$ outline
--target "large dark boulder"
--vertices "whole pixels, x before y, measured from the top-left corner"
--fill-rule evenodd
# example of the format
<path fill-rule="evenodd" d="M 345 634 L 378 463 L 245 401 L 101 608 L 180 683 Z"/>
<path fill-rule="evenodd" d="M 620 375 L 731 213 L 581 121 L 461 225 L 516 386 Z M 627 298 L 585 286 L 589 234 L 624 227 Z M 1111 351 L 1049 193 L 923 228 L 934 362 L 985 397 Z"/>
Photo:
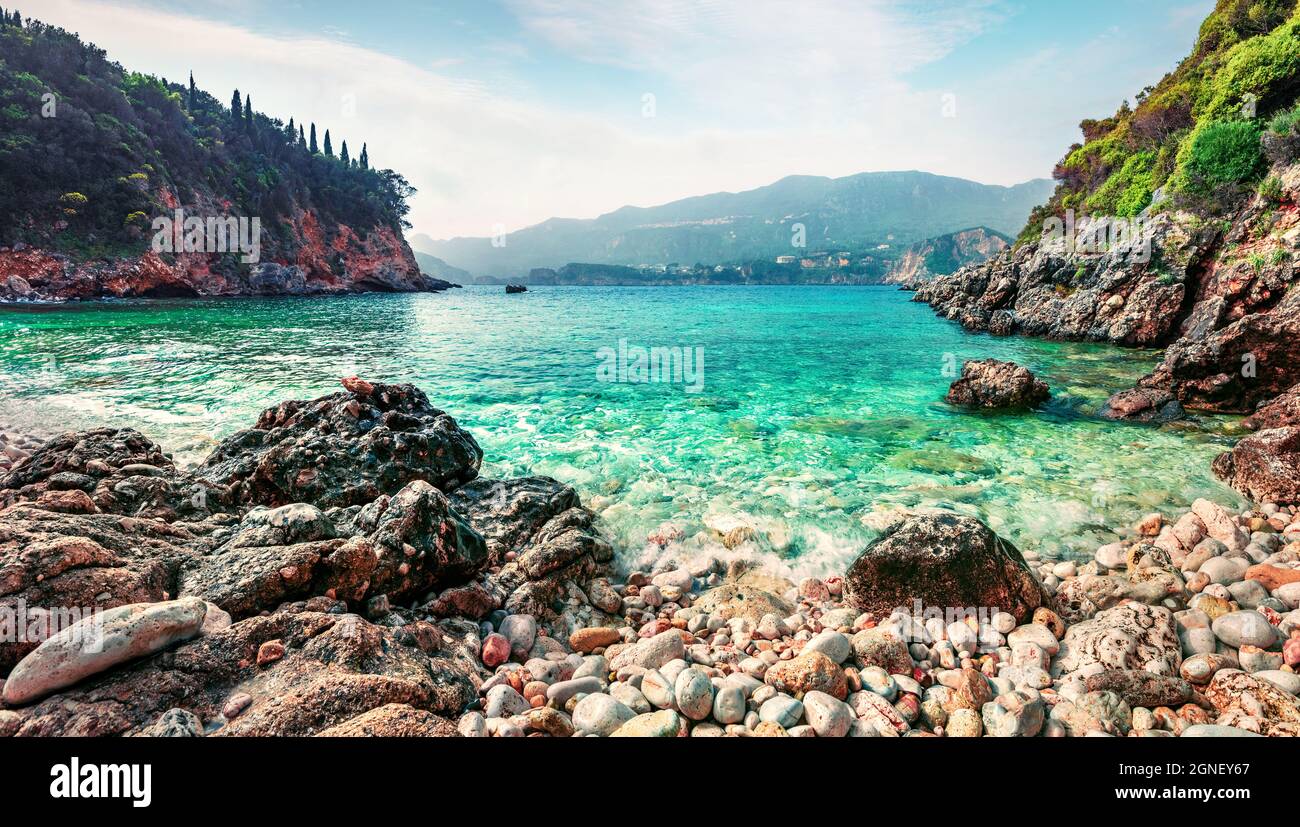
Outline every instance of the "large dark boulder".
<path fill-rule="evenodd" d="M 1100 413 L 1101 417 L 1112 420 L 1160 424 L 1180 420 L 1186 416 L 1186 412 L 1178 401 L 1174 399 L 1172 393 L 1157 385 L 1141 385 L 1112 394 Z"/>
<path fill-rule="evenodd" d="M 1213 464 L 1213 469 L 1218 477 L 1252 500 L 1282 504 L 1300 503 L 1300 425 L 1259 431 L 1239 441 L 1232 451 L 1218 455 Z"/>
<path fill-rule="evenodd" d="M 1004 409 L 1033 407 L 1051 398 L 1048 386 L 1033 375 L 1028 369 L 1014 363 L 989 359 L 980 361 L 969 361 L 965 363 L 961 377 L 951 385 L 946 401 L 951 404 L 966 407 L 990 409 Z"/>
<path fill-rule="evenodd" d="M 194 475 L 219 488 L 228 488 L 235 502 L 271 506 L 302 502 L 325 508 L 366 504 L 385 494 L 395 494 L 411 481 L 423 480 L 446 492 L 476 478 L 483 454 L 475 440 L 446 413 L 431 406 L 425 394 L 414 386 L 373 384 L 359 380 L 347 380 L 347 390 L 312 401 L 289 401 L 263 412 L 254 428 L 230 436 L 196 471 Z"/>
<path fill-rule="evenodd" d="M 953 513 L 913 515 L 873 542 L 857 557 L 845 576 L 846 599 L 853 606 L 883 619 L 899 607 L 911 612 L 918 599 L 923 608 L 1004 610 L 1024 622 L 1035 609 L 1046 604 L 1049 598 L 1014 545 L 1000 537 L 979 520 Z"/>
<path fill-rule="evenodd" d="M 397 603 L 406 601 L 435 588 L 461 584 L 478 574 L 488 563 L 487 546 L 482 536 L 451 508 L 446 495 L 425 481 L 414 481 L 393 496 L 384 496 L 364 508 L 357 517 L 352 530 L 365 535 L 373 545 L 376 563 L 369 587 L 372 597 L 384 594 Z"/>
<path fill-rule="evenodd" d="M 449 495 L 450 504 L 457 513 L 463 515 L 487 541 L 489 553 L 495 562 L 502 562 L 505 552 L 518 549 L 533 538 L 549 520 L 581 504 L 574 488 L 547 477 L 535 476 L 504 480 L 477 479 L 459 488 Z"/>

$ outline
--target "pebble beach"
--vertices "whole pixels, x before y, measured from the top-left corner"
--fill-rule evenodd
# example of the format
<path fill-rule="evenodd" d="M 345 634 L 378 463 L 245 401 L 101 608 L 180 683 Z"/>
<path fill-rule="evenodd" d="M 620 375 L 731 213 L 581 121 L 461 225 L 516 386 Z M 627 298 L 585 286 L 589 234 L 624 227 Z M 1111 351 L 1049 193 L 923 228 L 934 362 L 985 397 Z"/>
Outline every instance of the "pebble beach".
<path fill-rule="evenodd" d="M 948 622 L 913 612 L 877 617 L 845 605 L 843 578 L 786 580 L 710 560 L 679 568 L 665 550 L 662 565 L 571 594 L 567 611 L 557 628 L 546 628 L 530 616 L 495 613 L 482 626 L 481 666 L 492 675 L 480 686 L 481 703 L 458 721 L 459 731 L 469 737 L 581 736 L 730 737 L 1164 737 L 1300 735 L 1300 514 L 1271 504 L 1240 514 L 1203 500 L 1183 515 L 1151 514 L 1085 563 L 1047 561 L 1025 552 L 1029 568 L 1061 609 L 1039 607 L 1024 624 L 1005 611 Z M 622 625 L 583 626 L 593 608 L 623 618 Z M 658 539 L 674 536 L 669 525 Z"/>

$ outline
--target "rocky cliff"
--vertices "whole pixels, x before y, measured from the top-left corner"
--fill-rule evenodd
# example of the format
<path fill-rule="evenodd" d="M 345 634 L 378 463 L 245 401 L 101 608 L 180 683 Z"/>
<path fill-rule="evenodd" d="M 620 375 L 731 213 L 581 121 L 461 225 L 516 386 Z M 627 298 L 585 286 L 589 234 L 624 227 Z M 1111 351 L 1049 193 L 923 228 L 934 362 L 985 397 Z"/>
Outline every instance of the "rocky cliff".
<path fill-rule="evenodd" d="M 908 248 L 897 261 L 892 264 L 885 277 L 885 283 L 896 284 L 913 287 L 942 275 L 948 275 L 965 266 L 983 263 L 1010 246 L 1008 237 L 984 227 L 979 227 L 948 234 L 917 243 Z"/>
<path fill-rule="evenodd" d="M 1084 252 L 1078 239 L 1109 237 L 1110 221 L 1084 218 L 1075 239 L 1047 238 L 1004 253 L 985 265 L 971 267 L 919 287 L 916 298 L 969 329 L 1001 335 L 1023 334 L 1057 339 L 1108 342 L 1131 347 L 1167 347 L 1163 361 L 1136 388 L 1116 394 L 1108 413 L 1117 418 L 1147 419 L 1176 416 L 1182 408 L 1222 413 L 1248 414 L 1300 381 L 1300 292 L 1292 289 L 1296 281 L 1295 256 L 1300 246 L 1300 164 L 1275 168 L 1272 180 L 1279 182 L 1275 196 L 1251 195 L 1232 218 L 1217 223 L 1183 210 L 1150 215 L 1133 241 L 1098 253 Z"/>
<path fill-rule="evenodd" d="M 441 291 L 455 285 L 423 274 L 399 235 L 387 229 L 373 231 L 362 239 L 346 225 L 336 225 L 329 243 L 319 235 L 303 235 L 296 250 L 279 260 L 262 261 L 245 268 L 231 266 L 223 256 L 203 253 L 184 253 L 173 256 L 147 251 L 140 255 L 83 261 L 62 253 L 20 244 L 0 250 L 0 301 L 41 302 L 111 298 L 156 298 L 291 295 L 320 295 L 355 292 L 406 292 Z M 316 224 L 312 213 L 301 213 L 300 226 Z"/>

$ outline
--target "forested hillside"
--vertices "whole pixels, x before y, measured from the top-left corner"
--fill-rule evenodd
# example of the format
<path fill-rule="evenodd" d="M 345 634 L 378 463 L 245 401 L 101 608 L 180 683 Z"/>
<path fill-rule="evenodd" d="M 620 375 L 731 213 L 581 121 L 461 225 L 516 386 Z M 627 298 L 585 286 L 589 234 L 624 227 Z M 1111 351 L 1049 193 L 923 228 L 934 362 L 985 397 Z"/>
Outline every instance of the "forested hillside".
<path fill-rule="evenodd" d="M 65 256 L 72 266 L 94 260 L 134 259 L 150 253 L 151 222 L 180 208 L 193 215 L 230 215 L 261 220 L 261 261 L 299 267 L 302 272 L 266 279 L 253 291 L 290 292 L 344 289 L 418 289 L 419 268 L 402 238 L 411 187 L 400 174 L 370 165 L 368 146 L 352 147 L 332 136 L 327 126 L 284 121 L 256 110 L 252 92 L 235 90 L 226 103 L 201 89 L 192 76 L 185 85 L 123 68 L 101 50 L 66 31 L 5 10 L 0 28 L 0 248 L 40 250 Z M 194 291 L 245 292 L 255 267 L 228 253 L 193 262 L 163 251 L 160 259 L 178 281 L 192 281 L 196 266 L 219 275 L 218 284 L 193 284 Z M 53 274 L 48 260 L 24 268 L 11 264 L 35 286 L 42 280 L 69 282 L 68 273 Z"/>

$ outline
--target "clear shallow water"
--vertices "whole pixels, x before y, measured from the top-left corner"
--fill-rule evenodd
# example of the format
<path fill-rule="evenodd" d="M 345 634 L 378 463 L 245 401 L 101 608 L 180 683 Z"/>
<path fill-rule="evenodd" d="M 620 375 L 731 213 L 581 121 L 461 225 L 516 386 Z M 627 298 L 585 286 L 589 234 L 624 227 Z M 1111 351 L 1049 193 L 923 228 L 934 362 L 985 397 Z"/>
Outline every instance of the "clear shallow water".
<path fill-rule="evenodd" d="M 628 556 L 641 552 L 647 533 L 670 520 L 682 529 L 689 552 L 739 521 L 757 528 L 758 547 L 802 573 L 840 573 L 872 534 L 873 511 L 944 504 L 980 517 L 1021 546 L 1050 556 L 1088 553 L 1114 537 L 1103 527 L 1126 525 L 1153 509 L 1172 510 L 1205 495 L 1227 504 L 1240 501 L 1209 472 L 1210 461 L 1228 442 L 1221 423 L 1153 429 L 1107 423 L 1094 416 L 1110 392 L 1130 385 L 1157 361 L 1156 353 L 968 334 L 892 288 L 542 288 L 523 296 L 505 296 L 501 288 L 473 288 L 437 295 L 378 295 L 317 299 L 183 301 L 0 310 L 0 422 L 41 432 L 106 424 L 137 427 L 188 463 L 200 460 L 220 438 L 251 424 L 260 410 L 286 398 L 309 398 L 336 390 L 341 376 L 413 382 L 475 434 L 485 451 L 485 476 L 544 473 L 578 486 Z M 990 356 L 1028 365 L 1052 386 L 1055 399 L 1039 412 L 1007 415 L 965 414 L 942 404 L 953 365 Z M 681 384 L 625 384 L 598 381 L 599 348 L 617 348 L 620 338 L 631 346 L 704 348 L 703 390 L 693 395 Z"/>

